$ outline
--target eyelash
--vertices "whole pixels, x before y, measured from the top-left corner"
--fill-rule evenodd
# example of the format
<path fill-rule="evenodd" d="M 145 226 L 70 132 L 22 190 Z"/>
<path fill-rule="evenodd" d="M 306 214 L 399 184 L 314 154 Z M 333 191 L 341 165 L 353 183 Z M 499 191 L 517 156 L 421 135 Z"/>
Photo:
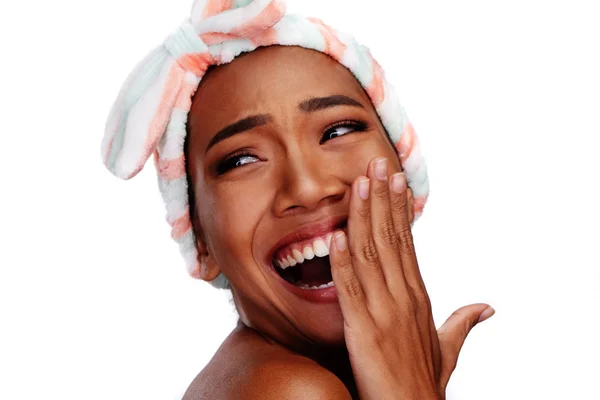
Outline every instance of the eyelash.
<path fill-rule="evenodd" d="M 324 132 L 319 144 L 322 144 L 328 140 L 332 139 L 336 137 L 342 136 L 344 135 L 333 136 L 335 137 L 330 137 L 326 140 L 322 139 L 327 135 L 333 130 L 337 128 L 344 127 L 348 127 L 353 129 L 346 133 L 356 132 L 361 132 L 367 130 L 368 126 L 365 122 L 349 120 L 345 121 L 341 121 L 333 124 L 327 127 Z"/>
<path fill-rule="evenodd" d="M 245 157 L 249 158 L 253 158 L 257 159 L 257 161 L 253 161 L 249 163 L 257 162 L 259 157 L 257 157 L 246 149 L 242 149 L 229 155 L 224 159 L 218 163 L 217 168 L 217 175 L 222 175 L 233 169 L 234 169 L 247 164 L 237 165 L 239 161 Z"/>
<path fill-rule="evenodd" d="M 327 141 L 337 137 L 346 135 L 348 133 L 364 131 L 368 129 L 368 125 L 364 122 L 360 121 L 347 120 L 335 123 L 325 128 L 319 144 L 323 144 Z M 260 161 L 257 156 L 251 153 L 246 149 L 242 149 L 229 155 L 217 164 L 217 174 L 222 175 L 233 169 Z M 341 135 L 330 137 L 324 140 L 326 136 L 331 134 L 333 130 L 342 127 L 351 128 L 351 130 Z M 253 158 L 257 161 L 252 161 L 246 164 L 237 165 L 244 158 Z"/>

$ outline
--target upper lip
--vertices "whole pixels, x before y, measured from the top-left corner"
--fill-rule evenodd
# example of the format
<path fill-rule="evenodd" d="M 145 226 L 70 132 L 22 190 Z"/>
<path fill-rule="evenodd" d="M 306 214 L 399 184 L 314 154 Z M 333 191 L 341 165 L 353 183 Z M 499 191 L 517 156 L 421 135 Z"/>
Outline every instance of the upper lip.
<path fill-rule="evenodd" d="M 347 216 L 330 216 L 315 222 L 303 224 L 290 233 L 282 237 L 271 249 L 268 254 L 268 260 L 270 264 L 276 251 L 290 244 L 298 242 L 326 234 L 334 230 L 343 228 L 347 222 Z"/>

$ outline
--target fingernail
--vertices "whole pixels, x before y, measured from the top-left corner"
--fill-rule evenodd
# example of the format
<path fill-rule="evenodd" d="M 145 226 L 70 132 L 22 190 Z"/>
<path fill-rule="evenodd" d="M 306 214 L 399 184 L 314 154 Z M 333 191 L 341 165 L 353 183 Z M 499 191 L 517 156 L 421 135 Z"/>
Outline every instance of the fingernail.
<path fill-rule="evenodd" d="M 403 175 L 405 174 L 401 173 L 397 173 L 392 176 L 392 190 L 396 193 L 401 193 L 405 188 L 405 179 Z"/>
<path fill-rule="evenodd" d="M 383 158 L 382 159 L 378 159 L 375 164 L 375 173 L 376 177 L 380 180 L 386 180 L 387 178 L 387 159 Z"/>
<path fill-rule="evenodd" d="M 338 232 L 334 237 L 335 244 L 338 251 L 342 252 L 346 250 L 347 246 L 346 237 L 344 233 L 345 232 Z"/>
<path fill-rule="evenodd" d="M 367 200 L 369 196 L 369 189 L 370 183 L 369 179 L 364 179 L 360 181 L 359 180 L 358 189 L 359 195 L 363 200 Z"/>
<path fill-rule="evenodd" d="M 485 310 L 482 312 L 478 320 L 478 323 L 482 322 L 486 320 L 495 314 L 495 309 L 490 306 Z"/>

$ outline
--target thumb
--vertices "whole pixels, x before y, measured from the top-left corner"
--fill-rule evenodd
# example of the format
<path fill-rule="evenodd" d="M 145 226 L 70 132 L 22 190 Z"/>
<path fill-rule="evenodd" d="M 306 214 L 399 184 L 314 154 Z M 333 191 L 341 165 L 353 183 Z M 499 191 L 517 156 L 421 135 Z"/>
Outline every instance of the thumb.
<path fill-rule="evenodd" d="M 442 359 L 440 382 L 441 388 L 445 390 L 447 384 L 450 376 L 456 367 L 459 353 L 468 334 L 475 325 L 487 319 L 493 315 L 495 311 L 492 307 L 486 304 L 479 303 L 462 307 L 455 311 L 437 331 L 439 340 Z"/>

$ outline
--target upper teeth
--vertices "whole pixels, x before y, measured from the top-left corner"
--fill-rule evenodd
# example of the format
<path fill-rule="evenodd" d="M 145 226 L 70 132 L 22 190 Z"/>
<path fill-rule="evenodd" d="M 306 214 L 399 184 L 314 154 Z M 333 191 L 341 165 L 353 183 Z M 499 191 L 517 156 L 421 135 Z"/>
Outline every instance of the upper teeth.
<path fill-rule="evenodd" d="M 280 268 L 285 269 L 288 267 L 303 263 L 304 261 L 313 259 L 315 256 L 320 257 L 325 257 L 329 255 L 329 248 L 333 233 L 329 233 L 322 237 L 315 238 L 307 242 L 293 244 L 278 252 L 275 259 Z"/>

